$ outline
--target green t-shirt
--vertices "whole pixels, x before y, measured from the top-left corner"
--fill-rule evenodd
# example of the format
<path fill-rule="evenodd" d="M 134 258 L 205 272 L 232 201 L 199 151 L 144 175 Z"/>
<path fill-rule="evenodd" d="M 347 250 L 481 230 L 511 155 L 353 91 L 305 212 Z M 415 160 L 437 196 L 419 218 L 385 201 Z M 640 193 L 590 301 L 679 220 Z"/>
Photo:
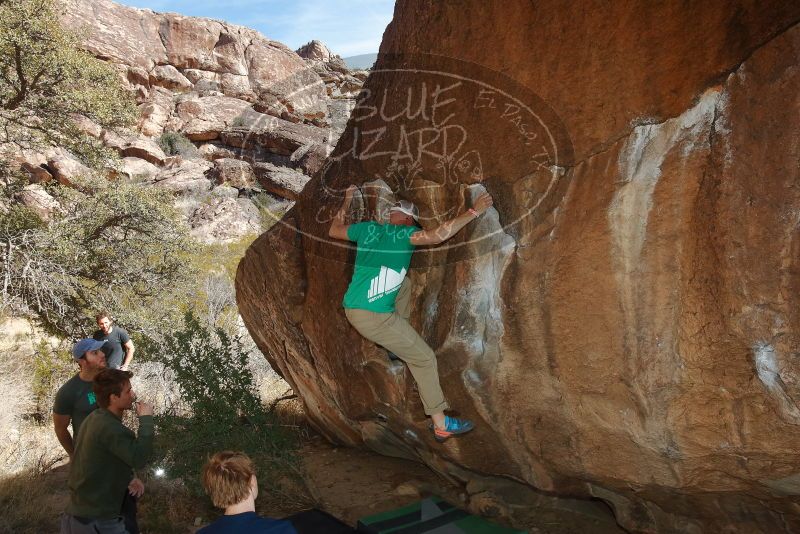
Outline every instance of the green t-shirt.
<path fill-rule="evenodd" d="M 376 223 L 372 221 L 353 224 L 348 227 L 348 238 L 357 243 L 357 251 L 353 276 L 343 301 L 343 306 L 347 308 L 362 309 L 378 313 L 393 313 L 396 296 L 406 274 L 415 247 L 410 241 L 410 236 L 419 230 L 417 227 Z"/>
<path fill-rule="evenodd" d="M 92 388 L 93 383 L 82 380 L 78 373 L 59 389 L 56 395 L 53 410 L 54 414 L 70 416 L 73 433 L 73 441 L 77 438 L 79 428 L 81 424 L 88 415 L 98 407 L 95 395 Z"/>

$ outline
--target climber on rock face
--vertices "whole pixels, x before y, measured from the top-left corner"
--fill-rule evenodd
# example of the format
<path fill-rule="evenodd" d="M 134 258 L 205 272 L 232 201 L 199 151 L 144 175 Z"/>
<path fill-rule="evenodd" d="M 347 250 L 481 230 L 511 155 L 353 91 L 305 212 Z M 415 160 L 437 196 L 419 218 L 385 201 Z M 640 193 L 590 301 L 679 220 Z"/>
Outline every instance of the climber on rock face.
<path fill-rule="evenodd" d="M 416 226 L 418 211 L 414 204 L 405 200 L 398 201 L 390 210 L 389 224 L 382 224 L 372 221 L 346 225 L 345 221 L 356 186 L 352 185 L 346 191 L 344 200 L 329 229 L 329 237 L 357 242 L 357 252 L 353 276 L 343 301 L 346 318 L 362 336 L 384 347 L 406 363 L 417 384 L 425 412 L 432 418 L 434 437 L 438 442 L 443 442 L 452 436 L 468 432 L 474 428 L 472 421 L 446 416 L 443 411 L 448 408 L 439 381 L 436 357 L 433 351 L 408 322 L 409 315 L 410 287 L 405 278 L 415 246 L 440 244 L 454 235 L 472 220 L 482 215 L 492 204 L 492 197 L 485 192 L 475 200 L 473 208 L 433 229 L 422 230 Z"/>

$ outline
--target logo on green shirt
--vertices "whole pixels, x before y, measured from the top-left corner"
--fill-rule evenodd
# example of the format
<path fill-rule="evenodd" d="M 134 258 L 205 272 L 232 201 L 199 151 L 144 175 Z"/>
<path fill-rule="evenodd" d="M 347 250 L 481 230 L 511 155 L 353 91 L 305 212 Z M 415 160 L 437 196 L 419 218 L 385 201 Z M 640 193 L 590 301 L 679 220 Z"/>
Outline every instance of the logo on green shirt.
<path fill-rule="evenodd" d="M 96 397 L 94 392 L 88 392 L 87 394 L 87 398 L 90 406 L 96 404 Z"/>

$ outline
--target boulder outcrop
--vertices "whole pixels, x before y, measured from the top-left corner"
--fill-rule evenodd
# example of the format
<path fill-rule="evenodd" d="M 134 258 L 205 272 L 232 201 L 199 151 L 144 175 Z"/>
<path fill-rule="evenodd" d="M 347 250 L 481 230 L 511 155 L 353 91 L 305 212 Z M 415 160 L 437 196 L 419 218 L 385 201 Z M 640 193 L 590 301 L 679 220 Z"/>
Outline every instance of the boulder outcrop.
<path fill-rule="evenodd" d="M 316 428 L 335 441 L 420 460 L 452 478 L 468 481 L 480 473 L 521 482 L 537 490 L 602 499 L 613 508 L 621 525 L 633 532 L 725 532 L 768 533 L 800 530 L 800 445 L 800 305 L 800 177 L 797 133 L 800 129 L 800 4 L 772 0 L 753 8 L 752 2 L 508 2 L 400 0 L 381 47 L 381 54 L 337 147 L 285 217 L 250 247 L 237 273 L 237 296 L 241 315 L 258 346 L 299 393 Z M 496 206 L 443 246 L 417 252 L 409 275 L 414 285 L 412 323 L 436 351 L 443 388 L 452 406 L 478 423 L 471 436 L 441 445 L 432 441 L 410 373 L 350 327 L 339 304 L 352 272 L 353 250 L 326 238 L 330 222 L 351 182 L 363 187 L 352 217 L 378 217 L 387 194 L 416 201 L 427 229 L 463 211 L 483 188 L 492 193 Z"/>
<path fill-rule="evenodd" d="M 328 142 L 328 131 L 314 126 L 296 123 L 253 111 L 249 110 L 241 114 L 237 121 L 220 133 L 220 140 L 225 144 L 233 147 L 250 150 L 257 149 L 263 149 L 274 154 L 289 156 L 303 146 Z"/>
<path fill-rule="evenodd" d="M 253 170 L 258 181 L 262 188 L 272 194 L 290 200 L 295 201 L 306 185 L 310 178 L 301 172 L 285 167 L 280 167 L 266 162 L 254 164 Z"/>
<path fill-rule="evenodd" d="M 309 120 L 325 117 L 325 90 L 319 76 L 297 55 L 281 43 L 269 39 L 251 29 L 210 19 L 183 16 L 173 13 L 161 13 L 128 7 L 106 0 L 77 0 L 67 4 L 67 23 L 74 27 L 87 27 L 90 31 L 82 46 L 96 56 L 120 65 L 126 69 L 127 79 L 134 89 L 141 87 L 148 91 L 155 85 L 179 92 L 195 89 L 202 83 L 206 88 L 215 87 L 224 94 L 258 104 L 278 115 L 282 112 L 291 112 Z"/>
<path fill-rule="evenodd" d="M 205 243 L 226 243 L 259 232 L 261 228 L 261 220 L 258 209 L 250 199 L 244 198 L 233 198 L 229 196 L 222 195 L 211 197 L 208 202 L 201 204 L 190 217 L 191 234 L 198 240 Z"/>
<path fill-rule="evenodd" d="M 121 159 L 119 171 L 130 180 L 141 181 L 148 181 L 153 179 L 159 172 L 159 167 L 146 160 L 134 157 L 126 157 Z"/>
<path fill-rule="evenodd" d="M 157 142 L 149 138 L 138 136 L 133 136 L 125 141 L 119 149 L 121 157 L 133 157 L 142 159 L 154 165 L 164 165 L 167 156 Z"/>
<path fill-rule="evenodd" d="M 234 98 L 223 96 L 209 96 L 183 100 L 175 107 L 176 115 L 182 122 L 179 128 L 187 138 L 193 141 L 205 141 L 217 139 L 220 133 L 233 123 L 247 110 L 251 109 L 250 103 Z"/>
<path fill-rule="evenodd" d="M 23 205 L 30 209 L 45 221 L 49 221 L 51 216 L 54 211 L 58 210 L 60 206 L 57 200 L 50 195 L 40 183 L 33 183 L 25 186 L 17 195 L 17 200 Z"/>
<path fill-rule="evenodd" d="M 327 95 L 333 98 L 355 98 L 367 76 L 366 71 L 351 71 L 341 57 L 331 52 L 325 44 L 317 40 L 313 40 L 297 50 L 297 54 L 304 59 L 309 66 L 318 74 L 324 83 Z"/>
<path fill-rule="evenodd" d="M 214 167 L 211 172 L 211 177 L 217 185 L 227 184 L 237 189 L 245 189 L 252 188 L 256 183 L 256 177 L 250 164 L 245 161 L 229 158 L 214 159 Z"/>
<path fill-rule="evenodd" d="M 138 123 L 138 129 L 144 136 L 153 137 L 161 135 L 175 107 L 174 100 L 174 96 L 172 92 L 161 87 L 154 87 L 149 92 L 145 100 L 139 106 L 140 115 Z"/>
<path fill-rule="evenodd" d="M 160 171 L 153 179 L 153 185 L 169 190 L 179 196 L 192 196 L 207 192 L 212 188 L 212 183 L 206 175 L 213 167 L 213 163 L 197 159 L 193 159 L 179 162 L 171 167 L 167 167 Z"/>
<path fill-rule="evenodd" d="M 89 175 L 90 171 L 86 166 L 66 150 L 59 148 L 50 151 L 47 155 L 47 167 L 54 178 L 59 181 L 62 185 L 71 185 L 76 178 Z M 42 173 L 35 172 L 40 178 L 45 176 Z"/>

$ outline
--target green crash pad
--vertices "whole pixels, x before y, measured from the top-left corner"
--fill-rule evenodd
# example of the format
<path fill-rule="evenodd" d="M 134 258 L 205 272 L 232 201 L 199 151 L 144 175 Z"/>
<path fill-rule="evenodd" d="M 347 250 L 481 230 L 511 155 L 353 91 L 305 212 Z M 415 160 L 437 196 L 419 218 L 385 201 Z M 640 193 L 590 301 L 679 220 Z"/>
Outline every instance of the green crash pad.
<path fill-rule="evenodd" d="M 364 534 L 503 534 L 524 534 L 525 531 L 516 530 L 496 525 L 482 518 L 470 514 L 436 497 L 432 497 L 404 507 L 359 519 L 357 526 L 357 532 Z"/>

